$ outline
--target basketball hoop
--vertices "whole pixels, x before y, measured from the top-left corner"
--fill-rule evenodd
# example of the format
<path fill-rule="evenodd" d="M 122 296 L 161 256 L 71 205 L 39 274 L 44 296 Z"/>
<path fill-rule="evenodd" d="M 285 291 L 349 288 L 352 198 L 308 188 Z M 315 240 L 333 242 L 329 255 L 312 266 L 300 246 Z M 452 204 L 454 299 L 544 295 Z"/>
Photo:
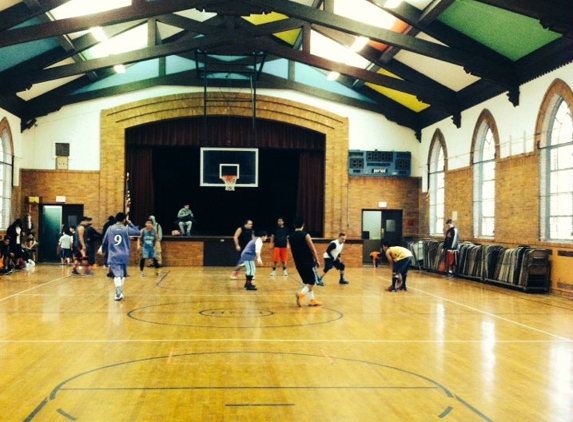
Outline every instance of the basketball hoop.
<path fill-rule="evenodd" d="M 225 175 L 220 178 L 224 181 L 225 185 L 225 190 L 228 191 L 234 191 L 235 189 L 235 185 L 238 178 L 236 175 Z"/>

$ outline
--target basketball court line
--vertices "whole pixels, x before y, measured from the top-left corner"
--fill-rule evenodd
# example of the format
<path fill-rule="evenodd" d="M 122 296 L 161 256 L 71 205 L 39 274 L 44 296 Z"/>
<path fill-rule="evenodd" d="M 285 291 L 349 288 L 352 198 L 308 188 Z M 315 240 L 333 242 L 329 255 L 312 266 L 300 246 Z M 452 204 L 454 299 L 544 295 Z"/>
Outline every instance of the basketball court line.
<path fill-rule="evenodd" d="M 569 343 L 573 343 L 573 339 L 570 339 L 553 334 L 530 326 L 492 313 L 481 310 L 468 305 L 463 304 L 454 300 L 444 298 L 444 297 L 419 289 L 410 289 L 423 293 L 427 295 L 453 304 L 473 311 L 474 312 L 489 316 L 521 327 L 558 339 Z"/>
<path fill-rule="evenodd" d="M 177 341 L 192 342 L 203 341 L 207 342 L 234 341 L 273 342 L 284 342 L 284 343 L 305 341 L 306 342 L 321 342 L 326 340 L 303 340 L 277 339 L 273 340 L 257 339 L 197 339 L 175 340 L 171 339 L 159 340 L 80 340 L 4 340 L 0 339 L 0 343 L 51 343 L 55 342 L 72 343 L 80 342 L 90 343 L 94 343 L 157 342 Z M 480 314 L 489 316 L 499 320 L 513 324 L 562 341 L 568 343 L 573 343 L 573 339 L 569 339 L 543 330 L 538 329 L 522 323 L 488 312 L 464 304 L 417 288 L 410 288 L 410 290 L 419 292 L 424 294 L 467 309 Z M 327 340 L 331 342 L 382 343 L 481 343 L 481 340 L 465 340 L 453 341 L 431 340 L 354 340 Z M 60 277 L 32 287 L 2 298 L 0 298 L 0 302 L 10 299 L 48 285 L 58 281 L 70 278 L 70 276 L 60 276 Z M 498 343 L 542 343 L 551 342 L 554 340 L 513 340 L 509 341 L 497 340 Z M 234 297 L 235 295 L 224 294 L 226 295 L 197 295 L 192 297 Z M 371 295 L 375 298 L 379 295 Z M 289 275 L 288 279 L 292 279 Z"/>
<path fill-rule="evenodd" d="M 70 276 L 60 276 L 60 277 L 32 287 L 28 289 L 21 291 L 5 297 L 1 298 L 0 297 L 0 302 L 10 299 L 22 294 L 29 292 L 38 288 L 43 287 L 52 283 L 56 281 L 62 280 L 68 278 L 70 278 Z"/>

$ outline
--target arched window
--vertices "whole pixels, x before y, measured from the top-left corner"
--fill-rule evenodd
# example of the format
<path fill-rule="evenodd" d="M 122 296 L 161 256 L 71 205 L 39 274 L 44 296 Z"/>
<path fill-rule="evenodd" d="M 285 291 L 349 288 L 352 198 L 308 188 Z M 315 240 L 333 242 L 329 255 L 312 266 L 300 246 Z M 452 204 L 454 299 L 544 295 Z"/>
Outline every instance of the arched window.
<path fill-rule="evenodd" d="M 430 149 L 428 162 L 429 202 L 429 231 L 431 235 L 443 235 L 445 208 L 445 144 L 443 136 L 439 130 L 434 135 Z"/>
<path fill-rule="evenodd" d="M 478 120 L 473 141 L 474 147 L 473 152 L 473 169 L 474 173 L 473 186 L 473 205 L 474 237 L 483 238 L 493 238 L 495 226 L 495 188 L 496 166 L 496 152 L 498 143 L 497 138 L 497 131 L 494 119 L 488 111 L 484 111 Z"/>
<path fill-rule="evenodd" d="M 569 242 L 573 241 L 573 122 L 571 110 L 573 105 L 569 102 L 573 96 L 568 86 L 560 81 L 551 87 L 541 110 L 545 110 L 543 127 L 541 131 L 540 150 L 540 236 L 542 241 L 562 241 Z"/>
<path fill-rule="evenodd" d="M 0 229 L 5 230 L 10 223 L 9 221 L 11 213 L 12 179 L 12 165 L 13 161 L 12 140 L 10 128 L 7 119 L 3 118 L 0 122 L 0 186 L 2 190 L 0 193 Z"/>

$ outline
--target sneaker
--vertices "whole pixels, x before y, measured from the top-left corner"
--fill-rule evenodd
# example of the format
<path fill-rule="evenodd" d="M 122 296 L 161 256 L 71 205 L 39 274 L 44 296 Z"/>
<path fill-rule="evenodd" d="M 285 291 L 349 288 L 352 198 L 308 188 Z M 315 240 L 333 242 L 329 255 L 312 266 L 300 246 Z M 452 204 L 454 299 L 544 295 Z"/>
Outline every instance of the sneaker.
<path fill-rule="evenodd" d="M 296 302 L 298 307 L 302 307 L 302 300 L 304 299 L 305 295 L 301 293 L 295 292 Z"/>
<path fill-rule="evenodd" d="M 342 279 L 339 282 L 339 284 L 344 285 L 351 283 L 350 282 L 346 280 Z"/>
<path fill-rule="evenodd" d="M 71 275 L 74 276 L 80 276 L 81 274 L 76 270 L 72 270 Z"/>
<path fill-rule="evenodd" d="M 85 270 L 84 273 L 84 275 L 88 276 L 92 276 L 93 274 L 94 273 L 90 270 Z"/>
<path fill-rule="evenodd" d="M 324 286 L 323 279 L 322 277 L 319 277 L 316 282 L 315 284 L 319 286 Z"/>
<path fill-rule="evenodd" d="M 121 288 L 117 287 L 116 290 L 116 295 L 114 299 L 115 301 L 119 301 L 123 299 L 124 297 Z"/>
<path fill-rule="evenodd" d="M 397 290 L 407 291 L 407 287 L 404 285 L 402 286 Z"/>
<path fill-rule="evenodd" d="M 390 292 L 396 292 L 397 290 L 391 286 L 390 286 L 386 288 L 385 291 Z"/>
<path fill-rule="evenodd" d="M 285 268 L 283 271 L 283 276 L 288 276 L 288 274 Z"/>
<path fill-rule="evenodd" d="M 255 285 L 251 284 L 253 283 L 249 284 L 245 283 L 244 286 L 245 290 L 246 288 L 247 290 L 249 285 L 255 287 Z"/>
<path fill-rule="evenodd" d="M 271 274 L 269 275 L 272 276 L 276 276 L 276 270 L 272 270 Z"/>
<path fill-rule="evenodd" d="M 245 289 L 251 291 L 257 290 L 257 287 L 255 285 L 251 284 L 245 286 Z"/>
<path fill-rule="evenodd" d="M 145 277 L 145 274 L 142 272 L 140 272 L 140 277 L 143 278 Z"/>
<path fill-rule="evenodd" d="M 239 272 L 235 271 L 231 274 L 230 278 L 233 280 L 237 280 L 238 278 L 238 273 Z"/>
<path fill-rule="evenodd" d="M 310 301 L 308 306 L 314 307 L 319 306 L 320 306 L 323 304 L 319 302 L 318 301 L 314 299 Z"/>

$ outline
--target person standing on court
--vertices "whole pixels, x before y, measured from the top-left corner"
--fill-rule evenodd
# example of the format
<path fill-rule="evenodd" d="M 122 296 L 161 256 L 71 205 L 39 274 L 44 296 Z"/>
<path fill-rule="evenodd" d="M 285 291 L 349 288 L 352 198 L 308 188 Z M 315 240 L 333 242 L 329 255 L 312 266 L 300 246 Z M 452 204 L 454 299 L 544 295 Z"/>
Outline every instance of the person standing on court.
<path fill-rule="evenodd" d="M 458 252 L 459 248 L 459 232 L 453 223 L 452 219 L 447 219 L 446 224 L 447 230 L 445 235 L 444 248 L 446 252 L 446 277 L 450 278 L 454 277 L 454 273 L 456 269 L 457 257 Z"/>
<path fill-rule="evenodd" d="M 286 268 L 288 257 L 288 231 L 285 225 L 283 217 L 279 217 L 277 221 L 277 226 L 274 231 L 271 235 L 271 247 L 273 247 L 273 253 L 272 257 L 273 265 L 271 276 L 276 276 L 276 268 L 279 261 L 282 263 L 283 271 L 283 276 L 288 276 Z"/>
<path fill-rule="evenodd" d="M 157 235 L 157 239 L 155 243 L 155 253 L 158 264 L 160 268 L 162 265 L 162 250 L 161 243 L 163 235 L 162 228 L 160 224 L 156 221 L 156 217 L 152 215 L 148 217 L 152 222 L 153 229 L 154 229 Z"/>
<path fill-rule="evenodd" d="M 323 270 L 323 274 L 317 282 L 317 285 L 324 286 L 323 279 L 327 272 L 334 267 L 340 272 L 339 284 L 349 284 L 349 281 L 345 280 L 344 274 L 345 266 L 341 259 L 341 253 L 346 239 L 346 235 L 344 233 L 340 233 L 337 239 L 333 240 L 329 245 L 326 250 L 324 254 L 324 261 L 325 265 Z"/>
<path fill-rule="evenodd" d="M 194 221 L 194 217 L 193 213 L 190 209 L 190 204 L 185 204 L 179 211 L 177 215 L 177 220 L 180 231 L 182 236 L 190 236 L 193 222 Z"/>
<path fill-rule="evenodd" d="M 236 230 L 233 237 L 234 242 L 236 251 L 239 252 L 239 258 L 236 266 L 230 278 L 233 279 L 238 279 L 238 277 L 241 266 L 244 266 L 243 262 L 240 255 L 243 250 L 248 243 L 254 238 L 253 221 L 248 219 L 244 221 L 243 225 Z"/>
<path fill-rule="evenodd" d="M 244 264 L 246 271 L 246 281 L 244 287 L 247 290 L 257 290 L 256 286 L 251 284 L 256 272 L 256 266 L 255 259 L 259 266 L 263 264 L 261 257 L 261 251 L 264 243 L 267 239 L 267 231 L 258 231 L 255 236 L 255 238 L 248 242 L 241 254 L 241 260 Z"/>
<path fill-rule="evenodd" d="M 64 230 L 58 242 L 59 255 L 61 260 L 61 265 L 71 265 L 72 253 L 73 237 L 69 234 L 68 230 Z"/>
<path fill-rule="evenodd" d="M 107 230 L 111 225 L 115 224 L 115 217 L 110 215 L 107 220 L 103 227 L 103 234 L 104 236 Z M 104 267 L 106 268 L 108 267 L 107 258 L 108 257 L 107 253 L 107 249 L 106 247 L 102 247 L 102 251 L 104 255 Z"/>
<path fill-rule="evenodd" d="M 84 241 L 86 248 L 87 265 L 84 270 L 84 275 L 93 275 L 92 269 L 95 264 L 96 255 L 96 251 L 95 242 L 97 236 L 101 236 L 93 227 L 93 218 L 89 217 L 86 224 L 84 231 Z"/>
<path fill-rule="evenodd" d="M 120 212 L 115 216 L 116 223 L 108 228 L 101 243 L 107 244 L 108 250 L 108 261 L 111 271 L 114 276 L 114 283 L 116 291 L 115 300 L 119 301 L 123 299 L 123 288 L 131 253 L 131 242 L 130 237 L 136 237 L 140 235 L 140 231 L 128 220 L 125 213 Z"/>
<path fill-rule="evenodd" d="M 409 249 L 399 246 L 391 246 L 389 242 L 385 241 L 383 243 L 383 249 L 388 260 L 392 274 L 392 284 L 385 290 L 395 292 L 399 289 L 407 291 L 406 283 L 407 275 L 413 255 Z"/>
<path fill-rule="evenodd" d="M 89 217 L 83 216 L 80 221 L 80 224 L 77 225 L 74 232 L 74 240 L 73 249 L 74 263 L 73 268 L 71 273 L 73 276 L 77 276 L 81 275 L 78 270 L 80 265 L 82 265 L 83 261 L 87 260 L 87 247 L 85 239 L 85 230 L 87 226 L 89 221 Z"/>
<path fill-rule="evenodd" d="M 304 220 L 298 216 L 294 221 L 294 232 L 290 234 L 288 238 L 292 255 L 297 271 L 302 279 L 303 287 L 300 292 L 295 292 L 296 302 L 299 307 L 302 307 L 304 298 L 308 295 L 309 299 L 309 306 L 319 306 L 322 304 L 315 299 L 313 288 L 318 278 L 318 274 L 317 269 L 319 265 L 318 255 L 311 237 L 304 229 Z"/>
<path fill-rule="evenodd" d="M 157 233 L 153 227 L 153 223 L 151 219 L 148 219 L 145 223 L 145 227 L 140 231 L 140 235 L 137 240 L 137 247 L 141 252 L 141 256 L 139 265 L 140 269 L 140 276 L 145 278 L 144 269 L 145 263 L 147 259 L 151 259 L 156 271 L 156 275 L 160 276 L 159 266 L 156 257 L 155 249 L 157 242 Z"/>

